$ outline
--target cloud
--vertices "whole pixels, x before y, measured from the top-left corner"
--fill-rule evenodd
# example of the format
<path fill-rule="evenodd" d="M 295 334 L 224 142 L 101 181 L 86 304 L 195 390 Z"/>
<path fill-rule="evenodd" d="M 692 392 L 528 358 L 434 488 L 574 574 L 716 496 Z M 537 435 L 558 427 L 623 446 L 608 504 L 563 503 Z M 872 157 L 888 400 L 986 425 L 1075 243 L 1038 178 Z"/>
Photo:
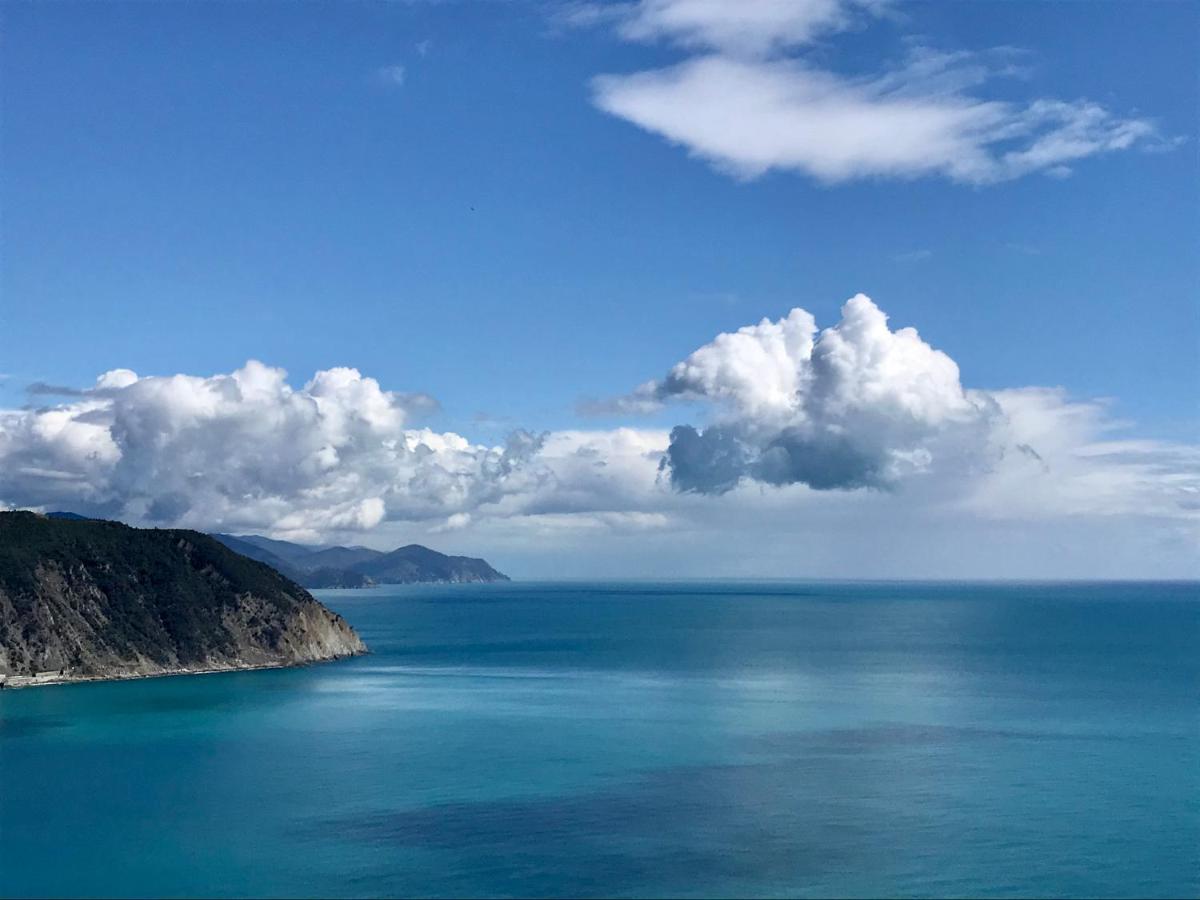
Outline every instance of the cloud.
<path fill-rule="evenodd" d="M 540 444 L 538 438 L 516 431 L 502 447 L 475 445 L 458 435 L 406 428 L 412 413 L 428 410 L 432 398 L 388 391 L 350 367 L 319 371 L 301 390 L 289 387 L 284 371 L 252 361 L 232 374 L 201 377 L 182 375 L 140 378 L 125 369 L 107 373 L 71 402 L 53 408 L 0 412 L 0 496 L 13 505 L 59 506 L 149 523 L 258 528 L 298 534 L 370 529 L 387 517 L 423 519 L 447 516 L 502 496 Z"/>
<path fill-rule="evenodd" d="M 462 530 L 470 526 L 472 519 L 470 513 L 455 513 L 446 518 L 444 522 L 431 528 L 430 533 L 435 534 L 439 534 Z"/>
<path fill-rule="evenodd" d="M 1090 101 L 1041 98 L 1019 103 L 984 98 L 974 91 L 997 78 L 1022 73 L 1010 47 L 982 53 L 942 52 L 914 45 L 900 66 L 853 76 L 820 66 L 797 51 L 820 34 L 842 30 L 881 5 L 835 0 L 730 4 L 712 0 L 644 0 L 619 8 L 618 33 L 631 40 L 667 39 L 692 49 L 697 54 L 676 65 L 634 73 L 600 75 L 592 80 L 593 100 L 600 109 L 662 137 L 737 178 L 752 179 L 772 171 L 797 171 L 828 185 L 869 177 L 912 178 L 936 176 L 969 185 L 994 184 L 1038 172 L 1061 178 L 1071 173 L 1071 164 L 1091 156 L 1142 146 L 1166 146 L 1151 121 L 1117 115 Z"/>
<path fill-rule="evenodd" d="M 1063 389 L 1033 387 L 989 392 L 1001 411 L 989 439 L 996 452 L 991 465 L 953 500 L 956 508 L 979 518 L 1032 520 L 1046 517 L 1154 519 L 1158 518 L 1196 523 L 1200 516 L 1200 446 L 1122 437 L 1129 425 L 1113 419 L 1105 402 L 1071 400 Z"/>
<path fill-rule="evenodd" d="M 938 75 L 957 76 L 960 58 L 940 55 L 932 68 L 928 58 L 878 77 L 848 78 L 791 60 L 745 60 L 711 54 L 667 68 L 626 75 L 603 75 L 593 80 L 594 101 L 601 109 L 664 137 L 737 178 L 752 179 L 774 170 L 802 172 L 828 185 L 866 177 L 912 178 L 937 175 L 964 184 L 987 184 L 1010 180 L 1038 171 L 1061 174 L 1075 161 L 1098 154 L 1126 149 L 1155 137 L 1155 128 L 1146 120 L 1117 117 L 1090 101 L 1039 100 L 1025 105 L 976 98 L 961 90 L 948 91 L 928 79 Z"/>
<path fill-rule="evenodd" d="M 116 369 L 102 374 L 93 387 L 84 389 L 38 381 L 30 383 L 26 388 L 26 393 L 31 396 L 86 397 L 99 397 L 126 386 L 136 380 L 136 374 L 127 369 Z"/>
<path fill-rule="evenodd" d="M 1058 516 L 1145 516 L 1194 521 L 1200 511 L 1200 449 L 1187 445 L 1112 439 L 1121 430 L 1100 401 L 1072 401 L 1061 389 L 1029 388 L 988 391 L 963 387 L 957 364 L 910 328 L 890 329 L 885 313 L 861 293 L 845 303 L 840 322 L 819 332 L 810 313 L 798 307 L 777 321 L 766 320 L 717 337 L 671 368 L 666 375 L 611 403 L 613 408 L 650 413 L 678 400 L 698 403 L 710 414 L 708 426 L 680 425 L 672 430 L 661 470 L 676 492 L 713 496 L 764 486 L 800 485 L 817 492 L 869 489 L 895 494 L 927 508 L 939 507 L 979 519 L 1040 518 Z"/>
<path fill-rule="evenodd" d="M 845 304 L 840 321 L 822 331 L 803 308 L 718 336 L 611 407 L 626 415 L 688 408 L 701 419 L 669 429 L 624 427 L 535 433 L 514 428 L 503 441 L 484 443 L 412 424 L 429 397 L 388 390 L 353 368 L 325 369 L 295 388 L 282 370 L 253 361 L 229 374 L 147 376 L 116 369 L 50 407 L 0 410 L 0 506 L 71 510 L 148 525 L 264 533 L 304 541 L 344 541 L 366 532 L 379 547 L 437 535 L 439 545 L 475 555 L 495 547 L 536 571 L 567 575 L 601 571 L 587 562 L 605 559 L 609 574 L 680 574 L 1054 574 L 1056 540 L 1065 571 L 1131 574 L 1194 572 L 1200 511 L 1200 447 L 1134 438 L 1103 401 L 1073 399 L 1059 388 L 1031 387 L 984 390 L 963 386 L 956 362 L 910 328 L 893 329 L 875 303 L 859 294 Z M 1014 552 L 1038 563 L 1006 570 Z M 927 549 L 954 546 L 957 559 Z"/>
<path fill-rule="evenodd" d="M 376 70 L 376 75 L 380 82 L 387 85 L 395 87 L 399 87 L 404 85 L 406 78 L 406 67 L 401 64 L 394 64 L 383 66 Z"/>
<path fill-rule="evenodd" d="M 903 263 L 908 263 L 923 262 L 933 257 L 933 251 L 928 249 L 919 249 L 893 254 L 892 258 L 894 262 Z"/>
<path fill-rule="evenodd" d="M 1005 249 L 1017 253 L 1028 256 L 1038 256 L 1042 254 L 1041 248 L 1035 245 L 1023 242 L 1018 242 L 1010 241 L 1003 244 Z"/>
<path fill-rule="evenodd" d="M 949 443 L 922 468 L 900 472 L 887 489 L 818 490 L 805 483 L 779 484 L 742 476 L 729 491 L 703 493 L 672 488 L 668 471 L 652 486 L 647 468 L 659 454 L 626 457 L 628 490 L 604 494 L 610 505 L 637 504 L 638 515 L 578 512 L 480 518 L 458 552 L 483 546 L 506 559 L 513 571 L 550 577 L 796 576 L 809 577 L 1125 577 L 1200 577 L 1200 447 L 1130 437 L 1129 425 L 1113 418 L 1107 403 L 1073 399 L 1060 388 L 1020 388 L 985 392 L 997 406 L 984 431 Z M 667 446 L 670 437 L 646 432 L 647 448 Z M 600 461 L 608 449 L 595 442 Z"/>
<path fill-rule="evenodd" d="M 736 54 L 763 54 L 809 43 L 821 34 L 845 29 L 858 19 L 863 11 L 881 9 L 883 2 L 832 0 L 752 0 L 748 2 L 731 3 L 726 0 L 644 0 L 638 3 L 624 5 L 618 29 L 627 39 L 645 41 L 665 39 L 686 47 L 710 47 Z"/>
<path fill-rule="evenodd" d="M 985 394 L 966 392 L 960 384 L 958 367 L 947 355 L 928 346 L 913 328 L 890 331 L 885 314 L 862 293 L 845 303 L 840 323 L 818 334 L 813 316 L 799 307 L 777 322 L 766 321 L 721 335 L 672 368 L 664 379 L 641 386 L 628 400 L 644 407 L 676 398 L 707 400 L 715 407 L 716 421 L 701 431 L 689 425 L 674 428 L 664 466 L 677 490 L 719 494 L 732 489 L 744 478 L 775 485 L 801 483 L 816 489 L 890 487 L 905 475 L 928 469 L 936 459 L 956 452 L 963 443 L 979 444 L 999 409 Z"/>
<path fill-rule="evenodd" d="M 27 394 L 31 396 L 58 396 L 62 397 L 77 396 L 85 396 L 88 392 L 84 389 L 38 381 L 29 384 L 25 389 Z"/>
<path fill-rule="evenodd" d="M 0 502 L 17 507 L 62 508 L 139 523 L 230 530 L 260 530 L 300 539 L 320 539 L 329 534 L 371 530 L 385 521 L 441 522 L 441 530 L 463 529 L 477 516 L 514 517 L 528 514 L 629 511 L 651 496 L 666 435 L 623 429 L 604 433 L 562 432 L 550 436 L 514 429 L 500 445 L 475 444 L 458 434 L 411 427 L 412 416 L 427 411 L 435 401 L 426 395 L 388 391 L 353 368 L 320 370 L 299 390 L 289 385 L 284 371 L 252 360 L 235 372 L 204 377 L 185 375 L 140 377 L 127 369 L 104 373 L 92 388 L 62 391 L 67 401 L 54 407 L 0 411 Z"/>

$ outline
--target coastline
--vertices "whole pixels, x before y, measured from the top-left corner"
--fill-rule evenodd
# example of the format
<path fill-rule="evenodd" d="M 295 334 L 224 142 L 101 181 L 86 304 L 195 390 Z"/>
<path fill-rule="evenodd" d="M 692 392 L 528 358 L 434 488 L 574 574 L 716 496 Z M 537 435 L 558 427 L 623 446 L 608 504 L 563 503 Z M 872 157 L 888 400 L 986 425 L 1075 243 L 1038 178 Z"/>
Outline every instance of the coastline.
<path fill-rule="evenodd" d="M 295 668 L 328 663 L 369 654 L 369 649 L 317 659 L 299 660 L 292 662 L 277 662 L 246 664 L 215 665 L 201 668 L 187 668 L 169 669 L 153 672 L 128 672 L 99 675 L 63 675 L 55 672 L 32 675 L 16 675 L 0 676 L 0 694 L 8 690 L 18 690 L 41 687 L 62 686 L 94 682 L 107 682 L 181 676 L 192 676 L 272 669 Z"/>

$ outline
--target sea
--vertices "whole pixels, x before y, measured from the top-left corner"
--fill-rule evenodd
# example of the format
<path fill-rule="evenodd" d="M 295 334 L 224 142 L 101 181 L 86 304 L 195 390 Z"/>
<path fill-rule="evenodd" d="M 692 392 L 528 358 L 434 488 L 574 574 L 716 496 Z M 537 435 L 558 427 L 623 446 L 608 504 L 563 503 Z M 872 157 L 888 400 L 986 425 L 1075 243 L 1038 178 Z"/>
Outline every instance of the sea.
<path fill-rule="evenodd" d="M 0 691 L 0 894 L 4 896 L 635 897 L 1026 896 L 1155 897 L 1200 895 L 1200 586 L 1193 583 L 931 583 L 712 581 L 399 586 L 315 593 L 360 631 L 372 654 L 312 667 Z"/>

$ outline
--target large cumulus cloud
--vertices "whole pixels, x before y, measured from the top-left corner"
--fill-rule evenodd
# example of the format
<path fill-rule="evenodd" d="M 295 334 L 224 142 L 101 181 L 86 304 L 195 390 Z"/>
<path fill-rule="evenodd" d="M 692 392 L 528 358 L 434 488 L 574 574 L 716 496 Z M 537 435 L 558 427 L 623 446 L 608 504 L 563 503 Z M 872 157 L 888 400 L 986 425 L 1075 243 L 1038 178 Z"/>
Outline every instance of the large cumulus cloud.
<path fill-rule="evenodd" d="M 65 393 L 65 403 L 0 412 L 0 506 L 66 509 L 139 523 L 241 531 L 266 531 L 279 536 L 311 540 L 371 530 L 385 521 L 419 522 L 432 531 L 459 531 L 484 517 L 572 516 L 604 523 L 645 522 L 661 492 L 655 474 L 667 438 L 664 432 L 629 429 L 536 434 L 518 428 L 498 445 L 477 444 L 458 434 L 413 427 L 411 419 L 432 405 L 430 397 L 389 391 L 351 367 L 320 371 L 300 388 L 292 388 L 284 371 L 252 360 L 235 372 L 204 377 L 185 375 L 139 377 L 128 369 L 104 373 L 89 390 L 40 387 L 32 394 Z"/>
<path fill-rule="evenodd" d="M 233 373 L 204 377 L 185 375 L 141 378 L 125 369 L 104 374 L 93 387 L 62 405 L 0 413 L 0 501 L 17 506 L 63 507 L 142 522 L 193 525 L 197 527 L 260 528 L 299 535 L 370 529 L 386 518 L 427 519 L 454 515 L 515 493 L 528 492 L 553 474 L 531 465 L 543 438 L 518 430 L 501 446 L 479 446 L 458 435 L 407 427 L 413 407 L 427 407 L 428 399 L 388 391 L 350 367 L 320 371 L 300 389 L 291 388 L 283 370 L 252 361 Z"/>
<path fill-rule="evenodd" d="M 988 394 L 964 390 L 955 361 L 927 344 L 912 327 L 891 331 L 885 314 L 864 294 L 845 302 L 840 323 L 819 333 L 812 315 L 796 308 L 781 320 L 764 322 L 721 335 L 673 367 L 663 380 L 648 383 L 622 402 L 642 410 L 675 398 L 709 401 L 716 420 L 704 430 L 685 424 L 674 429 L 664 466 L 677 490 L 722 494 L 745 478 L 775 485 L 802 483 L 816 489 L 890 487 L 903 477 L 934 466 L 979 465 L 1001 408 Z"/>

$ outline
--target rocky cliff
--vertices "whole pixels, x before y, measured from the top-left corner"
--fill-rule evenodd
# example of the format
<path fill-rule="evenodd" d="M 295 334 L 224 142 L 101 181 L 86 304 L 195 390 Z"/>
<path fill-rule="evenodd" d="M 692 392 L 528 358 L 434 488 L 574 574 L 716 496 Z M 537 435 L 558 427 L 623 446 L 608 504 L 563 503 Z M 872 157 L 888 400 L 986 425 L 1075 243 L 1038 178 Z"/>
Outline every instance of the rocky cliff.
<path fill-rule="evenodd" d="M 0 513 L 0 678 L 10 686 L 56 680 L 82 680 L 302 664 L 363 653 L 367 649 L 350 626 L 296 584 L 264 564 L 239 555 L 205 534 L 182 530 L 136 529 L 106 521 L 52 519 L 26 512 Z"/>

